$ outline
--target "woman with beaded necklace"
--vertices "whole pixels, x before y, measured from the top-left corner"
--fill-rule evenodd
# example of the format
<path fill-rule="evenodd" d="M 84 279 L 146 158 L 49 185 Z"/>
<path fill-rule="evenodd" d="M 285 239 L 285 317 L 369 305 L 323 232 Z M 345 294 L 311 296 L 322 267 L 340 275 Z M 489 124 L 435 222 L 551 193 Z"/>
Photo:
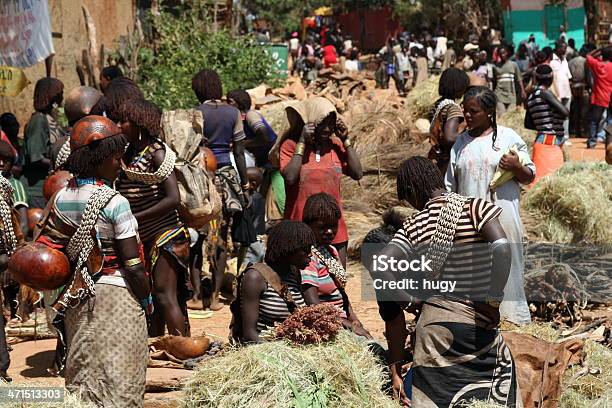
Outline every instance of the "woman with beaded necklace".
<path fill-rule="evenodd" d="M 99 406 L 128 407 L 143 407 L 148 353 L 146 340 L 147 336 L 145 313 L 153 312 L 149 281 L 141 259 L 136 221 L 125 198 L 109 187 L 117 177 L 121 167 L 121 158 L 127 142 L 120 128 L 109 119 L 98 116 L 87 116 L 74 125 L 70 138 L 70 155 L 65 165 L 75 176 L 67 186 L 58 191 L 49 203 L 49 224 L 57 237 L 70 237 L 65 251 L 72 261 L 72 277 L 52 306 L 59 314 L 54 323 L 64 320 L 68 350 L 65 375 L 66 389 L 79 395 L 81 399 Z M 41 235 L 38 241 L 54 247 L 53 236 Z"/>
<path fill-rule="evenodd" d="M 117 114 L 122 129 L 130 144 L 123 158 L 124 168 L 117 182 L 117 188 L 128 200 L 139 226 L 139 234 L 143 243 L 147 268 L 151 272 L 156 313 L 151 320 L 149 331 L 151 336 L 164 335 L 165 325 L 171 335 L 189 336 L 189 326 L 185 303 L 189 297 L 189 278 L 188 274 L 190 238 L 187 229 L 180 219 L 177 210 L 180 198 L 177 181 L 174 172 L 175 153 L 158 138 L 162 111 L 152 103 L 144 100 L 133 100 L 119 106 Z"/>
<path fill-rule="evenodd" d="M 313 246 L 309 265 L 301 270 L 301 283 L 303 296 L 306 304 L 310 305 L 322 303 L 329 303 L 340 309 L 343 326 L 358 335 L 368 338 L 373 338 L 363 326 L 356 315 L 349 301 L 345 288 L 347 281 L 347 274 L 338 256 L 338 251 L 331 244 L 336 234 L 341 214 L 340 208 L 335 198 L 326 193 L 318 193 L 309 197 L 306 201 L 303 213 L 303 222 L 313 230 L 317 245 Z"/>
<path fill-rule="evenodd" d="M 407 201 L 419 211 L 405 221 L 392 240 L 377 256 L 377 261 L 393 258 L 398 261 L 422 261 L 406 270 L 394 266 L 370 268 L 381 316 L 385 322 L 385 333 L 389 346 L 389 365 L 392 376 L 393 389 L 405 405 L 411 400 L 414 407 L 459 406 L 474 399 L 494 402 L 509 407 L 521 406 L 513 358 L 498 329 L 500 318 L 499 306 L 510 268 L 510 246 L 498 219 L 502 209 L 482 199 L 468 197 L 445 191 L 443 177 L 434 163 L 423 157 L 411 157 L 400 165 L 397 180 L 398 199 Z M 400 376 L 407 334 L 404 310 L 414 308 L 415 303 L 421 305 L 414 336 L 413 363 L 410 374 L 403 381 Z M 454 282 L 452 290 L 435 290 L 435 285 L 426 285 L 425 280 L 433 283 Z M 389 284 L 402 282 L 408 278 L 417 283 L 404 289 Z"/>

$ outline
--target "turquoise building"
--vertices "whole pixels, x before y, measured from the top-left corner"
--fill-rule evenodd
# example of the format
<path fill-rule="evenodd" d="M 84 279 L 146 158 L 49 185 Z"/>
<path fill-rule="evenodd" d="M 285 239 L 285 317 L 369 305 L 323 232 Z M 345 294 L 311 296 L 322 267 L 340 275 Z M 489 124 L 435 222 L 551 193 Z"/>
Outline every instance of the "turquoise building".
<path fill-rule="evenodd" d="M 501 0 L 503 13 L 504 31 L 504 37 L 516 46 L 523 40 L 527 40 L 530 34 L 534 34 L 536 41 L 540 48 L 547 46 L 554 46 L 554 42 L 559 38 L 561 26 L 566 27 L 567 39 L 574 38 L 577 50 L 585 43 L 586 17 L 583 0 Z"/>

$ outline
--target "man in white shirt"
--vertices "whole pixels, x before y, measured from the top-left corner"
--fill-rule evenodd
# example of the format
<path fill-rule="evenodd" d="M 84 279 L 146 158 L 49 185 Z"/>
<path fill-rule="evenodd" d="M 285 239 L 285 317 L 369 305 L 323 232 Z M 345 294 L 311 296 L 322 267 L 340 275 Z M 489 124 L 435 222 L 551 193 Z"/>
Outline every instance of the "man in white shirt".
<path fill-rule="evenodd" d="M 550 63 L 553 73 L 554 78 L 553 83 L 553 91 L 559 99 L 567 108 L 569 111 L 571 102 L 571 87 L 570 80 L 572 76 L 570 72 L 568 63 L 565 56 L 567 48 L 566 42 L 559 40 L 556 43 L 552 61 Z M 569 116 L 564 122 L 564 129 L 566 144 L 569 137 Z"/>

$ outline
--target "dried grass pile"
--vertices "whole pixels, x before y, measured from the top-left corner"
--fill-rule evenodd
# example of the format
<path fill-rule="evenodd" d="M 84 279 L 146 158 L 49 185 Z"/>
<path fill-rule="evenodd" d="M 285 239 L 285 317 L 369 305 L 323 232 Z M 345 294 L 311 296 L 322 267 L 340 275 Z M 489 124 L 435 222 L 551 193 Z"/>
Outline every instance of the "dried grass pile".
<path fill-rule="evenodd" d="M 400 204 L 397 199 L 396 184 L 397 171 L 401 162 L 409 157 L 417 155 L 426 155 L 429 148 L 428 143 L 419 143 L 415 141 L 407 140 L 400 143 L 380 144 L 372 143 L 367 153 L 360 155 L 364 176 L 358 183 L 345 177 L 342 180 L 342 195 L 343 203 L 348 210 L 361 211 L 376 211 L 381 212 L 389 208 Z"/>
<path fill-rule="evenodd" d="M 383 370 L 365 343 L 348 331 L 342 330 L 333 342 L 306 346 L 295 346 L 286 341 L 269 342 L 230 350 L 220 357 L 210 360 L 198 367 L 184 389 L 185 396 L 180 405 L 185 408 L 208 407 L 222 408 L 251 407 L 397 407 L 395 403 L 380 390 L 384 383 Z"/>
<path fill-rule="evenodd" d="M 283 134 L 287 130 L 289 126 L 285 111 L 286 107 L 295 105 L 300 102 L 297 100 L 293 100 L 289 101 L 284 101 L 277 103 L 268 105 L 264 105 L 260 110 L 263 115 L 268 123 L 277 134 L 279 136 Z"/>
<path fill-rule="evenodd" d="M 376 147 L 382 145 L 399 143 L 408 140 L 410 136 L 410 128 L 412 121 L 412 116 L 408 110 L 398 105 L 389 103 L 383 100 L 373 100 L 352 98 L 349 102 L 347 111 L 343 114 L 350 131 L 350 137 L 357 152 L 361 155 L 369 153 Z"/>
<path fill-rule="evenodd" d="M 612 167 L 604 163 L 588 163 L 576 162 L 566 164 L 557 172 L 539 181 L 537 185 L 527 192 L 523 201 L 524 207 L 537 222 L 534 233 L 540 237 L 555 243 L 588 243 L 602 245 L 612 244 L 612 229 L 609 224 L 612 217 Z"/>
<path fill-rule="evenodd" d="M 425 81 L 419 84 L 410 91 L 407 96 L 405 105 L 412 115 L 413 119 L 415 120 L 419 118 L 428 118 L 430 112 L 436 100 L 439 99 L 438 89 L 439 77 L 438 75 L 432 75 Z"/>
<path fill-rule="evenodd" d="M 503 321 L 500 328 L 502 331 L 517 332 L 515 333 L 527 334 L 535 337 L 541 340 L 544 340 L 550 342 L 554 342 L 558 340 L 560 336 L 558 331 L 550 324 L 546 323 L 539 323 L 533 322 L 529 324 L 520 326 L 514 324 L 508 321 Z"/>
<path fill-rule="evenodd" d="M 577 366 L 573 367 L 566 372 L 563 383 L 565 390 L 561 396 L 561 400 L 559 406 L 562 408 L 602 408 L 612 406 L 612 350 L 598 343 L 588 339 L 585 343 L 586 360 L 583 366 Z"/>
<path fill-rule="evenodd" d="M 570 367 L 565 371 L 563 378 L 563 391 L 559 404 L 559 408 L 602 408 L 612 406 L 612 350 L 592 340 L 587 339 L 584 344 L 585 360 L 583 364 Z M 502 330 L 532 335 L 536 338 L 550 342 L 562 341 L 561 333 L 548 323 L 532 323 L 522 326 L 518 326 L 504 321 L 501 326 Z M 488 408 L 488 405 L 470 405 L 470 408 Z"/>

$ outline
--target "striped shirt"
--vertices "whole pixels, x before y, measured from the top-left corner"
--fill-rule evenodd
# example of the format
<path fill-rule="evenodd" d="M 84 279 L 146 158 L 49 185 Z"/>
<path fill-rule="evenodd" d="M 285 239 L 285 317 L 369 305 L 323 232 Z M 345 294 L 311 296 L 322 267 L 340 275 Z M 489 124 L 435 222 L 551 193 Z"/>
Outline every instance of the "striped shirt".
<path fill-rule="evenodd" d="M 495 92 L 499 102 L 506 104 L 516 103 L 516 85 L 521 78 L 520 70 L 518 66 L 515 62 L 508 60 L 503 66 L 499 67 L 495 66 L 493 69 L 496 83 Z"/>
<path fill-rule="evenodd" d="M 565 119 L 561 114 L 554 109 L 548 101 L 544 98 L 542 94 L 547 89 L 539 85 L 529 96 L 527 103 L 528 107 L 528 112 L 532 119 L 537 131 L 544 133 L 555 133 L 557 137 L 564 138 L 564 128 L 563 124 Z"/>
<path fill-rule="evenodd" d="M 261 295 L 259 305 L 259 314 L 257 322 L 257 332 L 274 327 L 274 323 L 281 323 L 291 314 L 286 303 L 266 281 L 267 286 L 265 291 Z M 282 277 L 283 282 L 286 284 L 291 295 L 297 306 L 306 306 L 300 288 L 299 284 L 293 275 L 288 277 Z"/>
<path fill-rule="evenodd" d="M 152 185 L 146 184 L 128 179 L 123 171 L 116 183 L 118 191 L 128 200 L 131 207 L 132 213 L 136 214 L 146 210 L 158 204 L 161 200 L 165 198 L 165 193 L 161 183 Z M 174 209 L 158 217 L 152 217 L 148 219 L 140 221 L 138 232 L 143 242 L 148 243 L 152 242 L 160 235 L 169 230 L 173 230 L 182 226 L 177 210 Z M 159 141 L 157 141 L 148 146 L 135 157 L 129 167 L 131 169 L 136 171 L 154 173 L 157 169 L 153 161 L 153 156 L 157 150 L 164 149 L 164 145 Z"/>
<path fill-rule="evenodd" d="M 484 298 L 489 290 L 491 274 L 491 257 L 488 243 L 482 238 L 480 233 L 487 222 L 499 216 L 501 208 L 484 200 L 477 198 L 470 198 L 465 204 L 456 229 L 453 246 L 441 270 L 439 280 L 455 281 L 456 285 L 453 295 L 465 298 L 480 299 Z M 445 195 L 431 199 L 422 211 L 412 216 L 396 234 L 389 244 L 397 246 L 407 257 L 413 258 L 415 254 L 425 253 L 435 230 L 436 222 L 446 201 Z"/>
<path fill-rule="evenodd" d="M 302 285 L 309 285 L 317 288 L 319 299 L 321 303 L 325 303 L 332 304 L 340 310 L 344 317 L 346 317 L 343 307 L 344 303 L 343 298 L 328 270 L 327 265 L 314 254 L 311 256 L 309 265 L 303 270 L 301 270 Z M 338 260 L 338 254 L 336 249 L 332 246 L 328 246 L 327 248 L 334 257 Z"/>
<path fill-rule="evenodd" d="M 12 200 L 12 204 L 13 208 L 17 209 L 23 206 L 28 208 L 28 195 L 22 182 L 11 175 L 10 177 L 5 177 L 9 182 L 13 189 Z"/>
<path fill-rule="evenodd" d="M 112 246 L 113 241 L 137 237 L 138 224 L 131 211 L 128 201 L 118 193 L 109 202 L 103 209 L 95 225 L 96 233 L 105 261 L 116 256 Z M 72 184 L 59 191 L 56 197 L 55 210 L 62 219 L 76 228 L 80 224 L 84 209 L 90 197 L 99 187 L 93 184 L 83 184 L 76 188 Z M 121 267 L 113 271 L 105 271 L 105 276 L 100 279 L 99 283 L 108 283 L 120 286 L 125 286 L 121 273 Z"/>

